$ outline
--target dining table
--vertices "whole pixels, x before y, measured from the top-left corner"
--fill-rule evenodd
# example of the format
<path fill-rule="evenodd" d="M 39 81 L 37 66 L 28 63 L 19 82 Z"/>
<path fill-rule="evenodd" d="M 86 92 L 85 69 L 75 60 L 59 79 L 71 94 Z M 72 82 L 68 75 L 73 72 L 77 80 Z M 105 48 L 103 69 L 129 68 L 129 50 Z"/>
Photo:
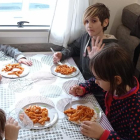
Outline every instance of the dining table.
<path fill-rule="evenodd" d="M 67 75 L 57 74 L 55 71 L 56 66 L 53 62 L 53 52 L 23 52 L 27 59 L 32 61 L 32 66 L 27 66 L 23 65 L 26 71 L 23 76 L 9 77 L 6 75 L 2 75 L 2 69 L 5 65 L 13 63 L 18 63 L 11 57 L 6 55 L 2 52 L 0 52 L 0 66 L 2 77 L 0 84 L 0 107 L 7 113 L 7 117 L 11 116 L 22 125 L 18 136 L 18 140 L 91 140 L 93 139 L 83 135 L 80 131 L 80 125 L 76 123 L 70 122 L 64 112 L 65 109 L 72 106 L 72 107 L 78 104 L 89 104 L 94 107 L 97 112 L 97 116 L 98 122 L 103 128 L 109 130 L 113 130 L 111 125 L 99 104 L 96 99 L 92 93 L 87 94 L 81 97 L 70 96 L 69 91 L 70 87 L 80 83 L 84 83 L 85 79 L 73 59 L 74 58 L 70 58 L 61 62 L 61 63 L 66 64 L 70 66 L 74 66 L 78 71 L 73 74 Z M 14 110 L 23 111 L 28 105 L 38 105 L 48 108 L 50 117 L 51 118 L 50 123 L 46 123 L 44 126 L 40 125 L 23 125 L 19 118 L 18 112 Z"/>

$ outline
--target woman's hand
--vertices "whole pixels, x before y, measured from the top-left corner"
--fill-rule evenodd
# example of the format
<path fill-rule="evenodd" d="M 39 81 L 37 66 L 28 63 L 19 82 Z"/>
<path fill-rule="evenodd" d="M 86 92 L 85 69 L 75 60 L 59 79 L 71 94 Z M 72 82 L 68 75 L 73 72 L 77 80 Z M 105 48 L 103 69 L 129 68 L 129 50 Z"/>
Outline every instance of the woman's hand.
<path fill-rule="evenodd" d="M 18 63 L 22 64 L 21 63 L 31 66 L 32 64 L 32 62 L 31 61 L 26 59 L 27 58 L 22 58 L 18 60 Z"/>
<path fill-rule="evenodd" d="M 18 123 L 11 117 L 7 120 L 5 127 L 5 139 L 8 140 L 17 140 L 20 127 L 19 125 L 18 127 Z"/>
<path fill-rule="evenodd" d="M 69 91 L 69 93 L 73 95 L 74 96 L 82 96 L 84 94 L 83 90 L 80 86 L 76 85 L 74 86 L 72 86 Z"/>
<path fill-rule="evenodd" d="M 104 131 L 104 130 L 98 123 L 89 121 L 84 121 L 81 125 L 80 130 L 82 134 L 91 138 L 99 139 L 103 133 Z"/>
<path fill-rule="evenodd" d="M 55 54 L 54 52 L 53 58 L 53 62 L 54 64 L 58 63 L 61 59 L 62 57 L 62 53 L 60 52 L 56 52 Z"/>
<path fill-rule="evenodd" d="M 92 48 L 88 47 L 87 46 L 88 55 L 90 59 L 96 54 L 100 51 L 102 50 L 105 45 L 106 44 L 102 44 L 102 38 L 100 41 L 99 35 L 96 39 L 96 42 L 94 38 L 92 38 Z"/>

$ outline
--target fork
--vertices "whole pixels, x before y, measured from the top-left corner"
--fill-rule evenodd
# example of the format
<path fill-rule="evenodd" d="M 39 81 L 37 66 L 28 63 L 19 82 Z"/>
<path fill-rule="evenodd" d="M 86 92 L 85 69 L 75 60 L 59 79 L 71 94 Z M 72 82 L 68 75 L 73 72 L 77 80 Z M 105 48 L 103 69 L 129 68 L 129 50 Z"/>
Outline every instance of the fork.
<path fill-rule="evenodd" d="M 56 62 L 61 65 L 63 65 L 60 61 Z M 50 48 L 53 53 L 55 53 L 55 51 L 51 48 Z"/>
<path fill-rule="evenodd" d="M 35 80 L 34 80 L 27 84 L 22 87 L 22 89 L 24 89 L 30 85 L 40 80 L 41 79 L 37 79 Z"/>

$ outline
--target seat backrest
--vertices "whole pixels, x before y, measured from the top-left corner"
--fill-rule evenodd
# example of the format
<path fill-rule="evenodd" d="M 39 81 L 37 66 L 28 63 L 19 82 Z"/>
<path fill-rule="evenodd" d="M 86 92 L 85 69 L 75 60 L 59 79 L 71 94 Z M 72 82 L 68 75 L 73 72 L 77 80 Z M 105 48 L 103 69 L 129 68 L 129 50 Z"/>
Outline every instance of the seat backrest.
<path fill-rule="evenodd" d="M 133 27 L 133 28 L 130 33 L 130 35 L 132 35 L 138 37 L 140 40 L 140 15 L 139 15 L 135 24 Z"/>
<path fill-rule="evenodd" d="M 122 21 L 123 25 L 130 29 L 131 30 L 132 30 L 137 20 L 139 15 L 140 15 L 140 5 L 136 3 L 129 5 L 125 7 L 124 8 L 122 14 Z"/>

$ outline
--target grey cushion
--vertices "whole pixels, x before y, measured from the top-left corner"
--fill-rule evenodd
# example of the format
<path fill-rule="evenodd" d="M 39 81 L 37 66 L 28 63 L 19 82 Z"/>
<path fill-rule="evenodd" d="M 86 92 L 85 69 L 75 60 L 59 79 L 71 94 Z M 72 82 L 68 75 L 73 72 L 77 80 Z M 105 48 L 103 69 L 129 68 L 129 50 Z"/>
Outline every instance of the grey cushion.
<path fill-rule="evenodd" d="M 121 46 L 122 47 L 129 53 L 132 60 L 133 60 L 134 51 L 136 47 L 137 47 L 140 42 L 140 39 L 134 36 L 131 36 L 130 34 L 130 30 L 126 27 L 123 25 L 119 25 L 117 28 L 116 32 L 116 36 L 118 40 L 118 42 Z M 136 67 L 140 72 L 140 56 Z"/>
<path fill-rule="evenodd" d="M 129 5 L 124 8 L 123 10 L 122 17 L 122 21 L 123 25 L 130 29 L 131 30 L 132 30 L 134 25 L 135 25 L 137 19 L 140 14 L 140 5 L 136 3 Z"/>
<path fill-rule="evenodd" d="M 138 37 L 140 40 L 140 14 L 136 22 L 136 23 L 130 33 L 130 35 L 132 35 Z"/>
<path fill-rule="evenodd" d="M 61 46 L 55 45 L 51 43 L 37 43 L 33 44 L 32 43 L 28 44 L 10 44 L 11 46 L 17 48 L 21 51 L 24 52 L 46 52 L 51 51 L 50 48 L 52 48 L 56 51 L 60 51 L 64 48 Z"/>

